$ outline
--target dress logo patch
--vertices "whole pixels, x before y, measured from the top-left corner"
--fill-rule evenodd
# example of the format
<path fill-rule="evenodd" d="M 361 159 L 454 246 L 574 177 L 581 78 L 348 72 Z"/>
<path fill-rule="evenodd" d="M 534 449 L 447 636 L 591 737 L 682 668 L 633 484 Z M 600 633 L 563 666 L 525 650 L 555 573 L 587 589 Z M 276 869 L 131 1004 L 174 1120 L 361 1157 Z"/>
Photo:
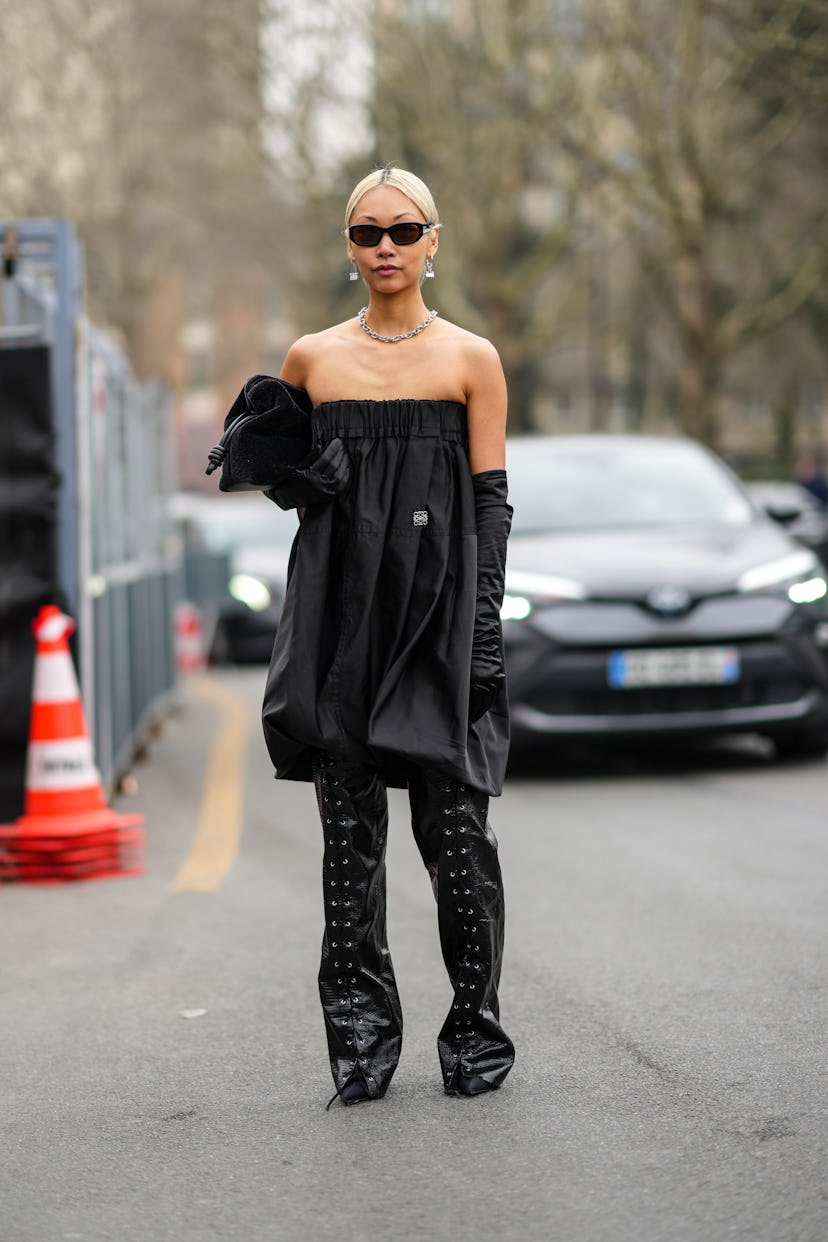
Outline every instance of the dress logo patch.
<path fill-rule="evenodd" d="M 428 524 L 428 512 L 424 509 L 419 511 L 414 511 L 413 516 L 413 526 L 424 526 Z"/>

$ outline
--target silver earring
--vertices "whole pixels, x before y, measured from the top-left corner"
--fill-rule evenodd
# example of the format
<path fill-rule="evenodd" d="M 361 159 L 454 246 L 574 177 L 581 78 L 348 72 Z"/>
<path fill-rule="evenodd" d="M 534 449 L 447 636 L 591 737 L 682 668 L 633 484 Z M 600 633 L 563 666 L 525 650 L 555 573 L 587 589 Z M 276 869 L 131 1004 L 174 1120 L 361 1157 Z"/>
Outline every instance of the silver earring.
<path fill-rule="evenodd" d="M 359 280 L 360 274 L 356 262 L 353 260 L 351 261 L 352 269 L 349 274 L 349 280 L 353 282 Z"/>
<path fill-rule="evenodd" d="M 428 256 L 425 261 L 425 278 L 434 278 L 435 274 L 432 258 Z"/>

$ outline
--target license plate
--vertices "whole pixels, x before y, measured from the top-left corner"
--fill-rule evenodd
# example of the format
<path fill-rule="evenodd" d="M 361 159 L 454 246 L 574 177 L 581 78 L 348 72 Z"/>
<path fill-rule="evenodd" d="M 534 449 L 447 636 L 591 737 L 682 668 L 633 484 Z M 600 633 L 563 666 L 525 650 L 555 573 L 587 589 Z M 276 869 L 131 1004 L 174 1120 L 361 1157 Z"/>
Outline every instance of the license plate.
<path fill-rule="evenodd" d="M 652 686 L 667 686 L 732 684 L 740 679 L 740 663 L 738 649 L 730 647 L 688 647 L 633 650 L 618 650 L 610 652 L 607 663 L 607 677 L 610 687 L 618 689 Z"/>

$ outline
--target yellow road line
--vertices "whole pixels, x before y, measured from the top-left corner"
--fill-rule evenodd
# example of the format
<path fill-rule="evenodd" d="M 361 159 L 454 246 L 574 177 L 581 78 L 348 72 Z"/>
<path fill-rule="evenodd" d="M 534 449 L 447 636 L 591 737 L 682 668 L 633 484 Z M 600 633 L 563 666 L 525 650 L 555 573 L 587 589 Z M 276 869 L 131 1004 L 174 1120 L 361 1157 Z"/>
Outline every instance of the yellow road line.
<path fill-rule="evenodd" d="M 245 700 L 207 679 L 191 683 L 190 693 L 202 701 L 218 707 L 223 716 L 208 759 L 197 828 L 189 853 L 170 886 L 173 892 L 213 892 L 219 888 L 237 856 L 242 830 L 245 783 L 245 767 L 250 727 L 250 712 Z"/>

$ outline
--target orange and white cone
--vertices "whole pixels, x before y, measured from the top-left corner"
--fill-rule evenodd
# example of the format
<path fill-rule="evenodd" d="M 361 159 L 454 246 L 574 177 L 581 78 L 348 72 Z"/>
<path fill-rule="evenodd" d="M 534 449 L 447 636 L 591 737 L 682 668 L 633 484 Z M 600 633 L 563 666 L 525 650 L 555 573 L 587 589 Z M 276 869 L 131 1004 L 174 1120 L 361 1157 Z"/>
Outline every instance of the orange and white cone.
<path fill-rule="evenodd" d="M 188 674 L 204 672 L 207 664 L 204 640 L 204 628 L 200 610 L 191 601 L 182 601 L 177 605 L 174 615 L 174 622 L 176 665 L 179 673 Z"/>
<path fill-rule="evenodd" d="M 140 854 L 143 846 L 142 815 L 120 815 L 108 807 L 96 765 L 67 639 L 74 629 L 74 621 L 52 605 L 42 607 L 32 627 L 37 640 L 23 815 L 12 825 L 0 826 L 0 877 L 35 882 L 55 882 L 140 872 Z"/>

